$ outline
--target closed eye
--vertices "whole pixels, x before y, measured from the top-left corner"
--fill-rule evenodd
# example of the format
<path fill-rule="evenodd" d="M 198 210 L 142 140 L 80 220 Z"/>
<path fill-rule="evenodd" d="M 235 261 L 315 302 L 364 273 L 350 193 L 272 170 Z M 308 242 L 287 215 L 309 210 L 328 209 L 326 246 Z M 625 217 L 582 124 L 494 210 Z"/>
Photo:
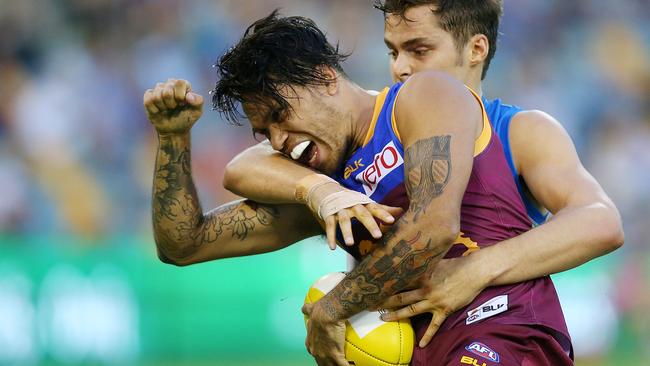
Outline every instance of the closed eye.
<path fill-rule="evenodd" d="M 419 57 L 427 55 L 431 50 L 430 48 L 424 47 L 419 47 L 410 51 L 410 52 Z"/>
<path fill-rule="evenodd" d="M 252 134 L 253 132 L 253 137 L 257 142 L 261 142 L 265 140 L 269 139 L 269 135 L 268 130 L 264 129 L 253 129 Z"/>

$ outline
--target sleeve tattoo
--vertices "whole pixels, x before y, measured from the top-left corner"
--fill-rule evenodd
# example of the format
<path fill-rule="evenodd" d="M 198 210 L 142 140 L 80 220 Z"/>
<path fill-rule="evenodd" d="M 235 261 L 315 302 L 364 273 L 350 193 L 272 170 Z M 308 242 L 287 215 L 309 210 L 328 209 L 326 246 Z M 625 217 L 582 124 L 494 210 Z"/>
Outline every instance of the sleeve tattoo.
<path fill-rule="evenodd" d="M 215 243 L 221 236 L 225 234 L 242 241 L 259 225 L 268 226 L 279 216 L 277 208 L 243 200 L 226 204 L 215 209 L 204 215 L 199 201 L 191 174 L 191 157 L 189 146 L 180 148 L 169 142 L 161 139 L 155 168 L 152 208 L 154 231 L 164 252 L 183 258 L 189 255 L 201 245 Z"/>
<path fill-rule="evenodd" d="M 392 230 L 382 237 L 379 247 L 359 263 L 329 295 L 324 298 L 323 308 L 333 319 L 345 319 L 360 311 L 377 304 L 387 297 L 414 286 L 424 273 L 440 258 L 446 253 L 448 247 L 435 241 L 436 236 L 425 227 L 418 228 L 418 224 L 427 224 L 421 222 L 422 214 L 426 213 L 426 209 L 433 200 L 442 195 L 451 175 L 451 136 L 447 135 L 420 140 L 408 147 L 405 152 L 405 184 L 410 203 L 409 209 Z"/>

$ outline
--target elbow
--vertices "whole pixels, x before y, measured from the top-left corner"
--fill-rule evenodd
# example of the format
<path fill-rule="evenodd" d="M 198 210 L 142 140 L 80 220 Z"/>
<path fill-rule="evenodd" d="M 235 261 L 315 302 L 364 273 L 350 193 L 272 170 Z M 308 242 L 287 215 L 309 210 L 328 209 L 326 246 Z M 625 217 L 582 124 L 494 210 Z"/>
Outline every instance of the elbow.
<path fill-rule="evenodd" d="M 159 260 L 163 263 L 179 267 L 182 267 L 197 263 L 191 259 L 193 259 L 191 255 L 187 255 L 183 256 L 171 253 L 169 250 L 164 250 L 165 246 L 158 240 L 156 240 L 157 256 Z"/>
<path fill-rule="evenodd" d="M 246 174 L 242 170 L 237 162 L 233 160 L 227 164 L 224 172 L 223 185 L 225 189 L 233 193 L 238 194 L 240 190 L 238 188 L 245 177 Z"/>
<path fill-rule="evenodd" d="M 195 263 L 195 262 L 185 259 L 174 258 L 170 258 L 170 257 L 165 255 L 159 251 L 158 253 L 158 257 L 161 262 L 167 264 L 172 265 L 178 267 L 183 267 L 188 266 Z"/>
<path fill-rule="evenodd" d="M 624 243 L 625 237 L 623 228 L 622 223 L 618 215 L 612 224 L 607 235 L 607 242 L 608 246 L 607 247 L 608 251 L 613 251 L 618 249 L 622 247 Z"/>
<path fill-rule="evenodd" d="M 178 262 L 175 260 L 164 254 L 162 251 L 158 250 L 157 253 L 158 258 L 162 263 L 176 266 L 180 266 Z"/>
<path fill-rule="evenodd" d="M 607 205 L 603 216 L 598 225 L 599 229 L 599 240 L 602 244 L 602 249 L 604 253 L 608 253 L 623 247 L 625 237 L 621 218 L 618 211 L 615 207 Z"/>

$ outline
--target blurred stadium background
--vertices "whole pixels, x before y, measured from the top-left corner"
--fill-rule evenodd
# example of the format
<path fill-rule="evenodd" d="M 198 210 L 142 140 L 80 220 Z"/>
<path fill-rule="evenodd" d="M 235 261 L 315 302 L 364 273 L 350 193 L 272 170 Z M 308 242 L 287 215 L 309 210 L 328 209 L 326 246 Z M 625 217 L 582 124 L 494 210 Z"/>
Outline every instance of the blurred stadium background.
<path fill-rule="evenodd" d="M 252 21 L 281 6 L 285 14 L 312 16 L 345 51 L 354 51 L 345 68 L 364 87 L 379 89 L 390 82 L 382 36 L 382 15 L 371 7 L 372 0 L 159 0 L 96 0 L 22 1 L 0 0 L 0 365 L 312 365 L 303 345 L 304 330 L 300 308 L 306 287 L 321 274 L 345 268 L 342 252 L 330 253 L 320 239 L 307 240 L 278 253 L 178 268 L 157 261 L 152 238 L 149 209 L 155 138 L 140 106 L 144 90 L 171 76 L 191 80 L 194 89 L 206 95 L 216 77 L 210 66 Z M 646 0 L 554 0 L 506 1 L 499 48 L 484 89 L 487 96 L 546 111 L 558 118 L 571 134 L 587 167 L 603 185 L 623 213 L 627 242 L 617 253 L 555 277 L 578 356 L 578 365 L 632 365 L 646 362 L 650 355 L 650 227 L 650 2 Z M 254 143 L 248 128 L 228 125 L 208 109 L 195 129 L 193 152 L 194 174 L 205 209 L 235 198 L 220 185 L 224 166 L 241 149 Z"/>

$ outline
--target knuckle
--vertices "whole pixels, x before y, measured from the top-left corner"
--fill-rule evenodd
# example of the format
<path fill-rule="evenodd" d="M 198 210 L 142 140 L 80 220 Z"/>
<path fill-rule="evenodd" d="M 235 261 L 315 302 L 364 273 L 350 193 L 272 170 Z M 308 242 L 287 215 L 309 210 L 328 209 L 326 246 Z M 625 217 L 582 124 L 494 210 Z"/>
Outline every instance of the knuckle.
<path fill-rule="evenodd" d="M 368 209 L 365 206 L 361 205 L 357 205 L 359 206 L 355 206 L 355 211 L 358 216 L 368 217 L 371 216 Z"/>
<path fill-rule="evenodd" d="M 432 288 L 430 284 L 425 284 L 423 287 L 418 290 L 417 295 L 421 297 L 428 297 L 431 293 Z"/>
<path fill-rule="evenodd" d="M 442 314 L 446 317 L 453 312 L 453 309 L 450 307 L 446 305 L 444 306 L 443 306 L 441 310 Z"/>

